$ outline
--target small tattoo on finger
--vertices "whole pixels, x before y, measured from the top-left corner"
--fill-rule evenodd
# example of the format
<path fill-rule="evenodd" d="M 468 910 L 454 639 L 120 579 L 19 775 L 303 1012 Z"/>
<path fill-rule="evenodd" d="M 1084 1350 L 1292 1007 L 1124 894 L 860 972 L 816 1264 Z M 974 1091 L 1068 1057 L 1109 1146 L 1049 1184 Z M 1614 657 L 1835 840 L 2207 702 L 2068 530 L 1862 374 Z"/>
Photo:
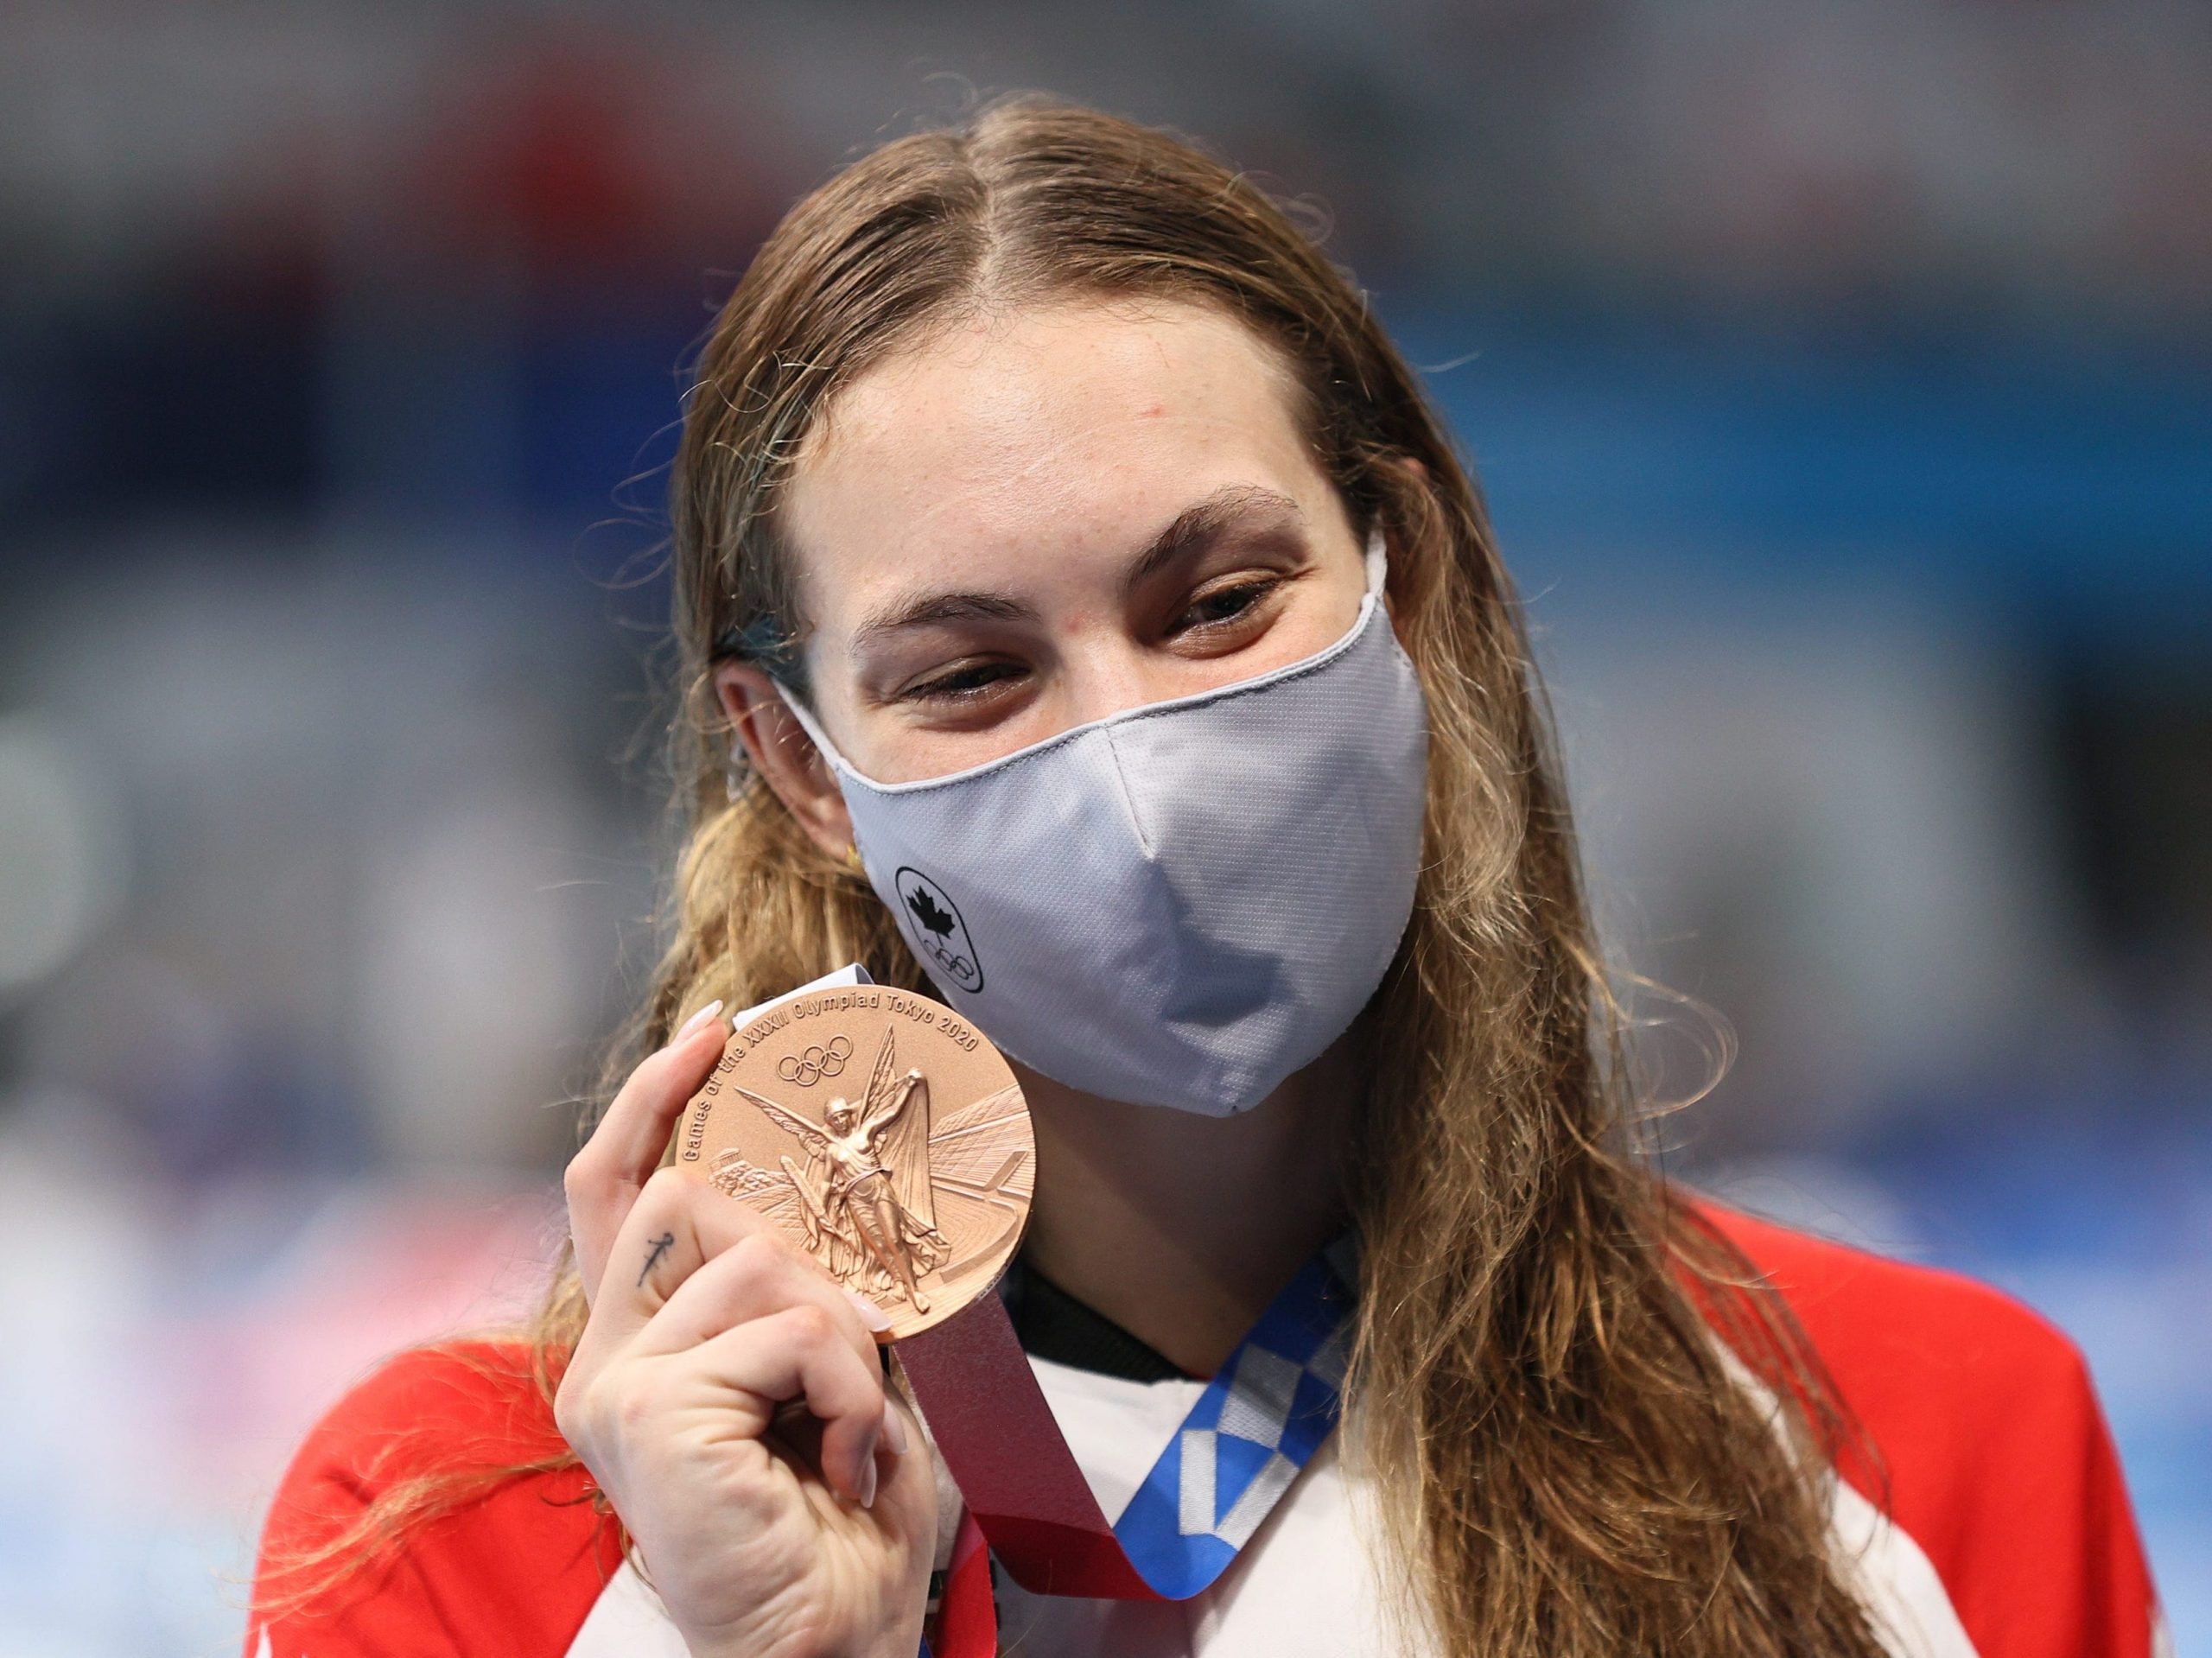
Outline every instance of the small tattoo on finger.
<path fill-rule="evenodd" d="M 658 1239 L 654 1239 L 637 1280 L 637 1286 L 642 1289 L 653 1268 L 673 1247 L 675 1241 L 672 1232 L 664 1232 Z"/>

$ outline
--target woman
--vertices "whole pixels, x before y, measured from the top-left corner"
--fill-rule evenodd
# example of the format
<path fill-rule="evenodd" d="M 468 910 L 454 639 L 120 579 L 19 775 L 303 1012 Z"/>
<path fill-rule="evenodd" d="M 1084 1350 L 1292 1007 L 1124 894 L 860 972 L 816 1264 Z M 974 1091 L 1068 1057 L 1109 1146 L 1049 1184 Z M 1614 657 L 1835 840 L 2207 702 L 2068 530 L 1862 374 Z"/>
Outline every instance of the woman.
<path fill-rule="evenodd" d="M 1247 181 L 1166 136 L 1080 110 L 1024 100 L 877 150 L 800 202 L 764 247 L 720 316 L 701 363 L 675 481 L 677 623 L 691 697 L 677 930 L 642 1019 L 643 1059 L 568 1171 L 574 1256 L 528 1337 L 404 1356 L 340 1403 L 302 1449 L 270 1520 L 250 1651 L 892 1655 L 979 1648 L 974 1534 L 871 1340 L 871 1314 L 743 1206 L 664 1163 L 677 1115 L 723 1050 L 722 1014 L 845 965 L 954 1000 L 1012 1056 L 1036 1122 L 1039 1200 L 1009 1297 L 1024 1344 L 1084 1475 L 1110 1507 L 1175 1433 L 1185 1404 L 1308 1258 L 1350 1230 L 1358 1292 L 1342 1421 L 1215 1584 L 1188 1601 L 1041 1597 L 1001 1576 L 982 1610 L 1004 1646 L 1046 1654 L 2146 1654 L 2156 1612 L 2111 1449 L 2078 1357 L 2032 1315 L 1974 1285 L 1844 1251 L 1681 1198 L 1633 1151 L 1608 1000 L 1524 637 L 1471 480 L 1362 297 Z M 910 841 L 972 875 L 962 897 L 888 867 Z"/>

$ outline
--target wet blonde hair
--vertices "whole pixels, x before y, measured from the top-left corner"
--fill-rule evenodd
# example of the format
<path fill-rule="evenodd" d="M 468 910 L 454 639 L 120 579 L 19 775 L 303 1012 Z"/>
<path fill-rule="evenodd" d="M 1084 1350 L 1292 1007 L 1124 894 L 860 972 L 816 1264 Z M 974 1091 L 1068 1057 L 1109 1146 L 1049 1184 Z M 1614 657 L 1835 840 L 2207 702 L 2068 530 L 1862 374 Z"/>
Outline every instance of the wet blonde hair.
<path fill-rule="evenodd" d="M 1408 1562 L 1407 1609 L 1446 1653 L 1485 1658 L 1875 1654 L 1882 1649 L 1829 1554 L 1826 1471 L 1843 1428 L 1815 1363 L 1778 1301 L 1634 1146 L 1616 1007 L 1589 928 L 1571 827 L 1527 638 L 1477 490 L 1417 383 L 1351 283 L 1253 182 L 1173 136 L 1075 106 L 1020 98 L 988 106 L 963 126 L 887 143 L 799 201 L 763 247 L 722 310 L 701 356 L 673 482 L 675 643 L 682 662 L 676 773 L 686 839 L 673 886 L 672 938 L 608 1077 L 611 1083 L 709 997 L 742 1007 L 853 960 L 887 982 L 926 988 L 887 912 L 860 876 L 817 848 L 757 776 L 725 785 L 729 740 L 709 683 L 716 656 L 737 650 L 789 675 L 804 626 L 776 509 L 801 445 L 841 386 L 963 308 L 1091 295 L 1206 304 L 1248 325 L 1292 372 L 1305 431 L 1355 524 L 1386 530 L 1395 626 L 1425 688 L 1433 727 L 1424 854 L 1413 922 L 1370 1012 L 1374 1064 L 1349 1197 L 1363 1238 L 1361 1311 L 1348 1395 L 1394 1555 Z M 531 1368 L 548 1388 L 584 1324 L 585 1303 L 568 1267 L 531 1332 Z M 1716 1334 L 1771 1388 L 1763 1397 L 1733 1381 Z M 404 1528 L 405 1503 L 356 1528 L 361 1540 Z"/>

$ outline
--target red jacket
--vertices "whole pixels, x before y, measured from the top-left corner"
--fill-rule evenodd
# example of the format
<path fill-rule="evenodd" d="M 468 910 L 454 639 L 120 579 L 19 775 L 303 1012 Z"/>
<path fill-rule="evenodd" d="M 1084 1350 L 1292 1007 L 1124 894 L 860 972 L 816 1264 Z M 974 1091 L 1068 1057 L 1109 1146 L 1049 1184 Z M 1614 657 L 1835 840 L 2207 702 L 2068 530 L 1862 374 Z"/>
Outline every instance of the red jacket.
<path fill-rule="evenodd" d="M 1986 1658 L 2152 1658 L 2158 1611 L 2117 1459 L 2082 1356 L 2063 1335 L 2016 1301 L 1965 1277 L 1885 1260 L 1717 1209 L 1705 1212 L 1779 1290 L 1813 1344 L 1879 1466 L 1848 1453 L 1838 1472 L 1918 1546 L 1974 1653 Z M 425 1658 L 431 1654 L 563 1658 L 621 1564 L 614 1522 L 593 1509 L 588 1477 L 577 1468 L 514 1477 L 483 1491 L 333 1587 L 295 1604 L 270 1566 L 328 1543 L 391 1482 L 435 1471 L 556 1458 L 565 1447 L 515 1348 L 413 1351 L 391 1362 L 341 1401 L 308 1436 L 283 1482 L 267 1523 L 247 1658 Z"/>

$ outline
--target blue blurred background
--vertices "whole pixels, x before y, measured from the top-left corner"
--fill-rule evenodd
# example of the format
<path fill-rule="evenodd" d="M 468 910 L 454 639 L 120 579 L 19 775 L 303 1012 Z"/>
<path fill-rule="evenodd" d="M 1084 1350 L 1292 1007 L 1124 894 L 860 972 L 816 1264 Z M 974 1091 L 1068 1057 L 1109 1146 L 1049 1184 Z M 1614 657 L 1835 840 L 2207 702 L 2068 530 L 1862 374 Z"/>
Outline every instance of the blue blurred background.
<path fill-rule="evenodd" d="M 1605 915 L 1624 957 L 1732 1020 L 1742 1056 L 1715 1094 L 1667 1127 L 1683 1170 L 1754 1208 L 2003 1284 L 2080 1341 L 2104 1391 L 2182 1650 L 2212 1650 L 2212 12 L 2190 0 L 1866 0 L 1849 7 L 1721 0 L 1014 4 L 224 6 L 19 0 L 0 22 L 0 1654 L 162 1657 L 234 1650 L 257 1509 L 304 1424 L 381 1352 L 526 1302 L 556 1233 L 550 1188 L 601 1041 L 639 987 L 664 834 L 656 810 L 659 499 L 685 350 L 785 204 L 869 142 L 993 90 L 1039 86 L 1188 130 L 1320 209 L 1478 461 L 1546 656 Z M 1653 1051 L 1663 1078 L 1694 1079 L 1696 1023 L 1677 1020 Z"/>

